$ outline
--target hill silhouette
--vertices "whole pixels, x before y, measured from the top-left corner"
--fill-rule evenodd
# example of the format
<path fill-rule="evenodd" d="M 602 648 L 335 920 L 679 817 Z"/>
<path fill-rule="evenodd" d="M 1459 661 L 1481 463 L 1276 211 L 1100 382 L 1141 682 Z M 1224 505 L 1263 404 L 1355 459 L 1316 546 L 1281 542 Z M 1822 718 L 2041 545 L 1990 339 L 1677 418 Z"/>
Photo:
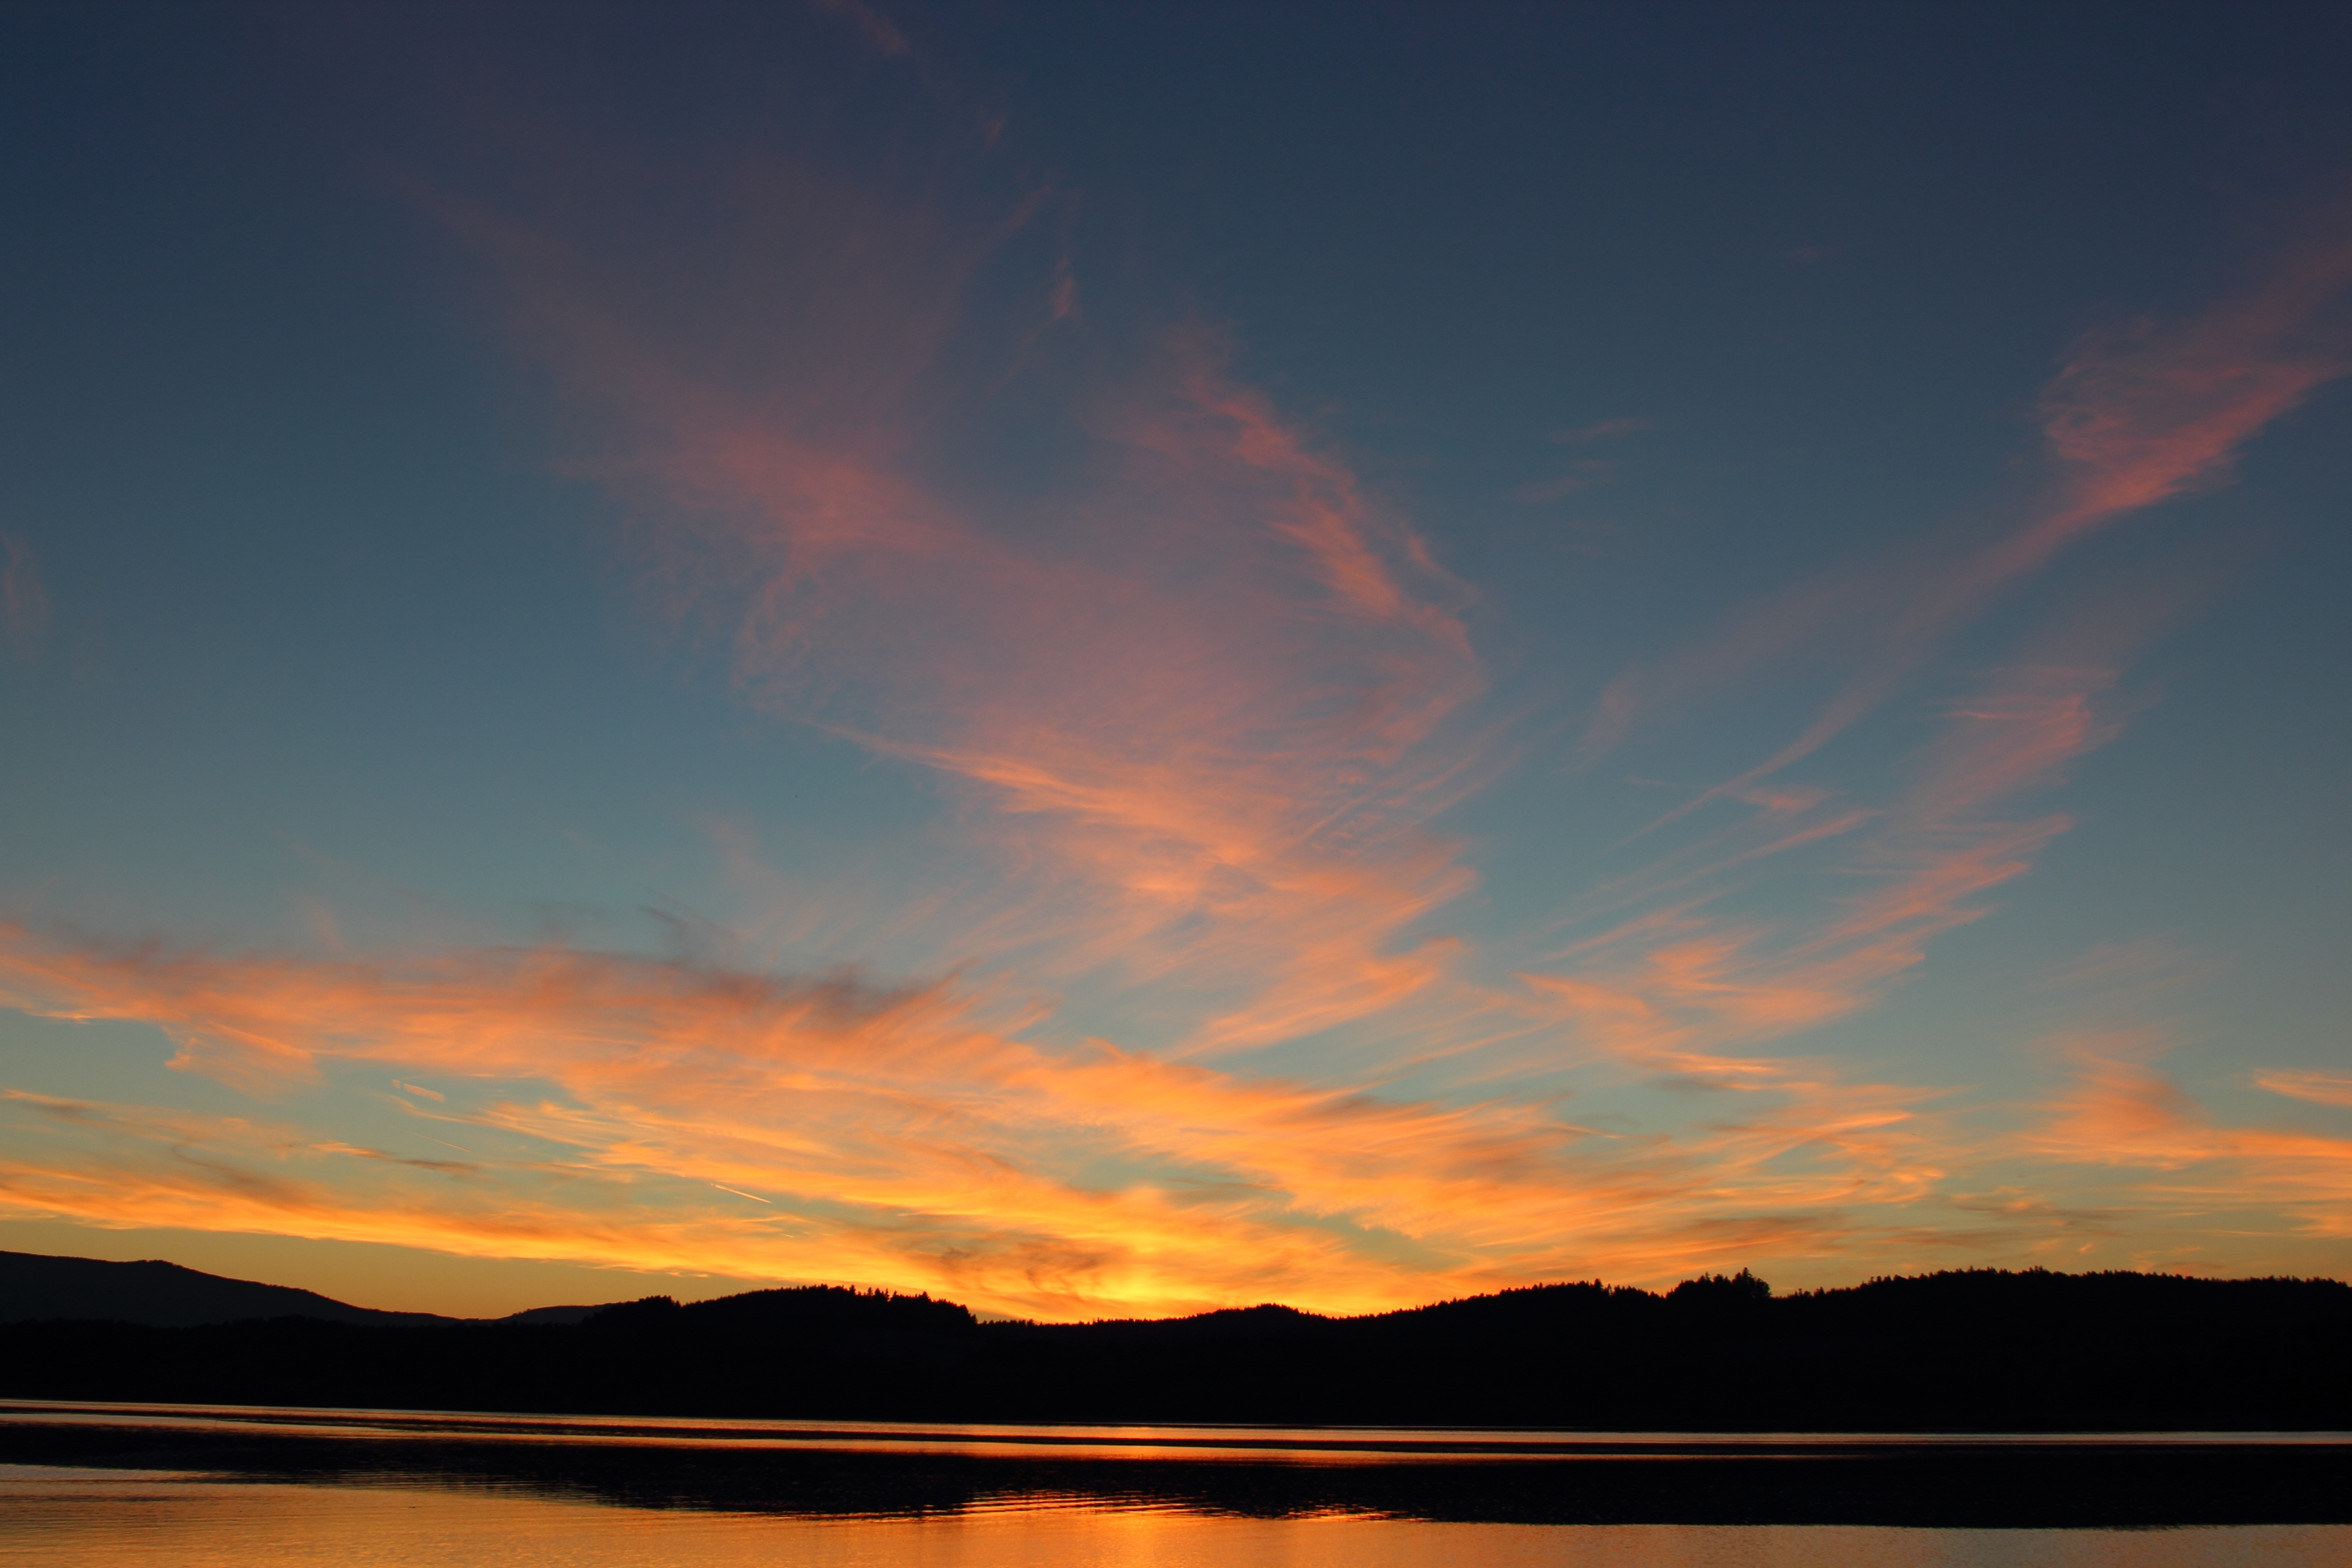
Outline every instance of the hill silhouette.
<path fill-rule="evenodd" d="M 224 1278 L 160 1260 L 122 1262 L 0 1251 L 0 1323 L 42 1319 L 110 1320 L 158 1327 L 184 1327 L 258 1319 L 301 1317 L 340 1323 L 392 1327 L 451 1323 L 459 1321 L 429 1313 L 385 1311 L 352 1306 L 305 1289 Z"/>
<path fill-rule="evenodd" d="M 0 1326 L 30 1321 L 69 1320 L 113 1321 L 153 1327 L 189 1327 L 282 1318 L 305 1318 L 339 1323 L 389 1327 L 447 1325 L 474 1321 L 421 1312 L 391 1311 L 353 1306 L 306 1289 L 215 1276 L 163 1260 L 119 1261 L 0 1251 Z M 608 1304 L 550 1306 L 528 1310 L 495 1321 L 577 1323 Z"/>
<path fill-rule="evenodd" d="M 1701 1277 L 1663 1293 L 1593 1283 L 1547 1285 L 1363 1317 L 1330 1318 L 1271 1305 L 1168 1320 L 1062 1324 L 978 1321 L 965 1307 L 929 1298 L 820 1286 L 765 1290 L 682 1306 L 666 1296 L 579 1312 L 580 1320 L 387 1324 L 301 1315 L 184 1327 L 64 1320 L 16 1323 L 0 1362 L 0 1396 L 370 1406 L 433 1409 L 934 1420 L 1044 1420 L 1546 1426 L 1637 1430 L 2234 1430 L 2352 1428 L 2352 1289 L 2338 1281 L 1967 1270 L 1776 1297 L 1750 1274 Z"/>

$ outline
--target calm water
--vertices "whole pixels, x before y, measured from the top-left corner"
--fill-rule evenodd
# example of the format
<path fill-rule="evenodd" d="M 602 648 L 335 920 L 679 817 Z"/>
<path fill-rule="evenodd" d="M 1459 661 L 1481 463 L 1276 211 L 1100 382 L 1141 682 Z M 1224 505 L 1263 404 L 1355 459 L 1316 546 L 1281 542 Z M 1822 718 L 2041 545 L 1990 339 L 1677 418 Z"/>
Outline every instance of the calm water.
<path fill-rule="evenodd" d="M 1510 1568 L 1568 1563 L 1583 1568 L 1740 1568 L 1816 1563 L 1864 1568 L 2339 1568 L 2352 1561 L 2352 1526 L 2256 1526 L 2138 1531 L 1946 1530 L 1853 1526 L 1515 1525 L 1328 1516 L 1271 1520 L 1216 1516 L 1170 1507 L 1078 1505 L 1046 1498 L 933 1517 L 819 1519 L 622 1507 L 587 1501 L 415 1485 L 300 1485 L 227 1482 L 200 1476 L 36 1467 L 0 1467 L 0 1552 L 15 1564 L 254 1568 L 265 1564 L 401 1568 L 498 1563 L 520 1568 L 728 1568 L 740 1563 L 845 1568 L 900 1564 L 963 1568 Z"/>
<path fill-rule="evenodd" d="M 1480 1568 L 1555 1563 L 1591 1568 L 1714 1568 L 1817 1563 L 1868 1568 L 2205 1568 L 2352 1564 L 2352 1523 L 2254 1523 L 2162 1528 L 1973 1528 L 1902 1523 L 1510 1522 L 1534 1510 L 1811 1509 L 1815 1515 L 2001 1511 L 2006 1488 L 2029 1514 L 2088 1476 L 2123 1508 L 2175 1506 L 2181 1479 L 2228 1471 L 2305 1476 L 2280 1494 L 2293 1517 L 2340 1517 L 2343 1435 L 2218 1439 L 2180 1435 L 2127 1439 L 1750 1436 L 1143 1427 L 908 1426 L 869 1423 L 717 1422 L 4 1403 L 0 1438 L 17 1463 L 0 1465 L 0 1556 L 12 1564 L 254 1568 L 310 1563 L 400 1568 L 480 1563 L 530 1568 L 929 1565 L 961 1568 Z"/>

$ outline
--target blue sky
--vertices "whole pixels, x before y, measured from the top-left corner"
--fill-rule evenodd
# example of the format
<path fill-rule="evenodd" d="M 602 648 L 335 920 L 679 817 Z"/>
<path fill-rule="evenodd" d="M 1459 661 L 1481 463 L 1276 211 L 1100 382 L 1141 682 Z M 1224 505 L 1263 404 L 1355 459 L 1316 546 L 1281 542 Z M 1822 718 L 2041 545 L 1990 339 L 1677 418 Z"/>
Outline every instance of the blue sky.
<path fill-rule="evenodd" d="M 1653 1283 L 1749 1264 L 1784 1288 L 1966 1264 L 2343 1274 L 2352 1215 L 2346 872 L 2352 121 L 2334 77 L 2352 29 L 2342 7 L 19 7 L 7 16 L 5 300 L 0 818 L 0 1247 L 184 1260 L 443 1311 L 805 1279 L 935 1290 L 991 1310 L 1064 1317 L 1262 1300 L 1354 1310 L 1559 1277 Z"/>

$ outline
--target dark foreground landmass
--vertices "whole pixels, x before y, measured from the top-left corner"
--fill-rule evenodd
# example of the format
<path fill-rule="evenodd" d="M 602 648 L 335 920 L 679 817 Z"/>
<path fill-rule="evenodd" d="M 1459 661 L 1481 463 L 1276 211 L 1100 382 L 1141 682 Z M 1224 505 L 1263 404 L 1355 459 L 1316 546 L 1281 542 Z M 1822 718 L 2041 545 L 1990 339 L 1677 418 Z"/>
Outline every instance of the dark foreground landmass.
<path fill-rule="evenodd" d="M 167 1430 L 138 1415 L 77 1408 L 69 1412 L 0 1411 L 0 1462 L 152 1470 L 253 1481 L 513 1490 L 630 1507 L 828 1516 L 949 1517 L 970 1510 L 1046 1506 L 1139 1507 L 1274 1518 L 1356 1513 L 1437 1521 L 1558 1524 L 1759 1524 L 2011 1528 L 2352 1523 L 2352 1443 L 2338 1441 L 1954 1440 L 1697 1443 L 1675 1453 L 1620 1443 L 1586 1457 L 1469 1461 L 1307 1462 L 1278 1458 L 1200 1461 L 1058 1455 L 1044 1445 L 1028 1455 L 764 1448 L 725 1442 L 631 1442 L 625 1435 L 572 1443 L 339 1437 L 214 1430 Z"/>
<path fill-rule="evenodd" d="M 950 1301 L 823 1287 L 756 1292 L 682 1307 L 664 1297 L 604 1309 L 577 1321 L 376 1324 L 299 1316 L 182 1327 L 53 1319 L 0 1328 L 0 1397 L 498 1411 L 951 1421 L 1117 1421 L 1517 1426 L 1652 1431 L 1926 1431 L 2336 1430 L 2352 1428 L 2352 1288 L 2337 1281 L 1970 1270 L 1777 1297 L 1748 1278 L 1693 1280 L 1664 1295 L 1594 1284 L 1549 1285 L 1375 1316 L 1334 1320 L 1269 1306 L 1177 1320 L 1061 1325 L 982 1321 Z"/>

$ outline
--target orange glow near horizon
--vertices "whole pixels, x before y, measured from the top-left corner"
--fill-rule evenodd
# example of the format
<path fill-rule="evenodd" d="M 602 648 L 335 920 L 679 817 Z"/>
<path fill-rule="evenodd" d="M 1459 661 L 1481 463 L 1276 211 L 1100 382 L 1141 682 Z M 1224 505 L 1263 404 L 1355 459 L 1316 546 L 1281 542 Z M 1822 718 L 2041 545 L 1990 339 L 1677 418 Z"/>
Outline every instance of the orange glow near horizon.
<path fill-rule="evenodd" d="M 578 952 L 508 950 L 343 964 L 47 950 L 14 931 L 0 952 L 8 1001 L 55 1017 L 136 1019 L 173 1037 L 179 1065 L 263 1089 L 347 1077 L 374 1083 L 451 1156 L 421 1160 L 316 1135 L 289 1119 L 221 1123 L 179 1111 L 5 1093 L 8 1121 L 38 1131 L 0 1159 L 8 1212 L 102 1226 L 239 1230 L 751 1279 L 845 1281 L 941 1293 L 985 1310 L 1046 1318 L 1173 1313 L 1265 1300 L 1349 1313 L 1570 1276 L 1656 1284 L 1775 1247 L 1932 1266 L 1968 1259 L 1911 1228 L 1904 1210 L 1956 1168 L 2045 1163 L 2137 1165 L 2209 1205 L 2282 1206 L 2319 1235 L 2336 1234 L 2352 1185 L 2352 1141 L 2210 1125 L 2156 1072 L 2090 1062 L 2038 1130 L 1986 1133 L 1939 1108 L 1933 1090 L 1843 1082 L 1822 1065 L 1709 1054 L 1655 1004 L 1555 980 L 1537 991 L 1559 997 L 1629 1063 L 1749 1091 L 1759 1103 L 1686 1140 L 1610 1137 L 1513 1100 L 1448 1105 L 1318 1088 L 1097 1047 L 1056 1056 L 1003 1037 L 948 993 L 876 994 Z"/>

